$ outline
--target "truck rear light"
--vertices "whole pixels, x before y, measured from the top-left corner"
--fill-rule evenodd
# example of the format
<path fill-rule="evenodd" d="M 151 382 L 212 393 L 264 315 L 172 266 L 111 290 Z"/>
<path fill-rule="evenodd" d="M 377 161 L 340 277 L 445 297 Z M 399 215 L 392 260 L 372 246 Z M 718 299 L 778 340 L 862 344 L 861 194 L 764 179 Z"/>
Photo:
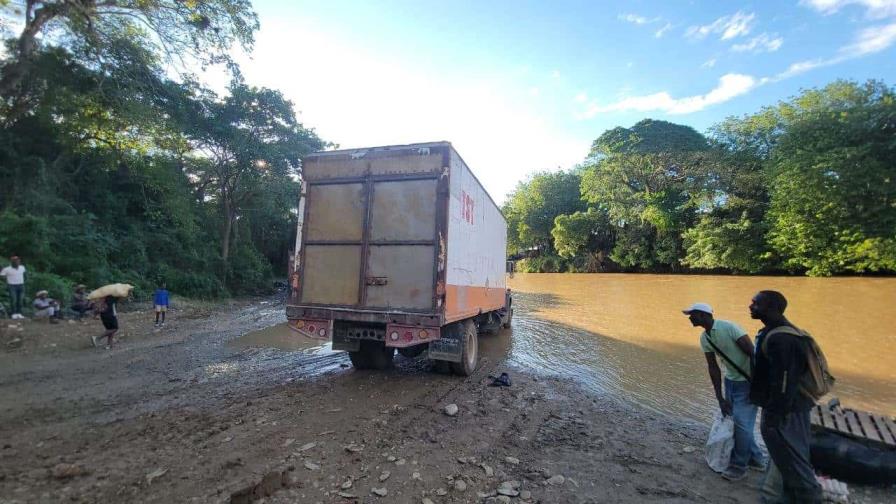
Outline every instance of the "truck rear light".
<path fill-rule="evenodd" d="M 399 333 L 396 331 L 392 331 L 390 335 L 390 339 L 393 341 L 398 341 L 399 337 Z"/>
<path fill-rule="evenodd" d="M 428 336 L 429 335 L 427 331 L 425 329 L 419 331 L 418 336 L 419 339 L 426 339 Z"/>
<path fill-rule="evenodd" d="M 404 348 L 428 343 L 440 339 L 440 331 L 438 327 L 411 325 L 388 324 L 386 329 L 385 338 L 385 342 L 388 347 Z"/>
<path fill-rule="evenodd" d="M 332 321 L 321 319 L 291 319 L 289 322 L 289 327 L 304 336 L 316 339 L 324 339 L 329 338 L 332 333 Z"/>

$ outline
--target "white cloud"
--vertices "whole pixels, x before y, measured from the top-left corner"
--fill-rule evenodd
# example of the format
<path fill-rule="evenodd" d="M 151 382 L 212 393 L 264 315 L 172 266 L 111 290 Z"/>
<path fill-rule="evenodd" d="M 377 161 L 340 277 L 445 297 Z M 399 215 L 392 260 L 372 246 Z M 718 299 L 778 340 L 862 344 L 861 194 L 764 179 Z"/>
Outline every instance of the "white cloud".
<path fill-rule="evenodd" d="M 742 44 L 736 44 L 732 46 L 732 50 L 738 52 L 750 52 L 757 53 L 777 51 L 783 44 L 783 38 L 778 36 L 772 36 L 766 33 L 763 33 Z"/>
<path fill-rule="evenodd" d="M 798 62 L 791 65 L 784 71 L 770 79 L 777 81 L 795 76 L 817 68 L 834 65 L 842 62 L 885 50 L 891 47 L 896 41 L 896 22 L 893 23 L 866 28 L 858 32 L 856 39 L 851 44 L 841 47 L 836 56 L 826 59 L 820 58 Z"/>
<path fill-rule="evenodd" d="M 741 36 L 748 35 L 752 29 L 755 17 L 753 13 L 747 14 L 741 11 L 739 11 L 732 15 L 720 17 L 709 25 L 695 26 L 690 26 L 686 32 L 686 37 L 697 39 L 702 39 L 711 34 L 721 34 L 720 40 L 727 40 Z"/>
<path fill-rule="evenodd" d="M 643 16 L 638 15 L 629 13 L 630 14 L 619 15 L 618 18 L 620 20 L 639 25 L 643 25 L 660 21 L 661 18 L 658 17 L 654 18 L 647 18 Z"/>
<path fill-rule="evenodd" d="M 857 5 L 865 8 L 867 17 L 874 19 L 880 19 L 892 16 L 896 16 L 896 0 L 801 0 L 801 4 L 806 5 L 826 15 L 834 14 L 843 8 L 849 5 Z"/>
<path fill-rule="evenodd" d="M 716 58 L 711 58 L 713 59 L 708 60 L 701 65 L 701 68 L 713 68 L 717 62 Z"/>
<path fill-rule="evenodd" d="M 666 32 L 667 32 L 673 27 L 672 23 L 667 22 L 665 25 L 655 32 L 655 37 L 658 38 L 662 38 Z"/>
<path fill-rule="evenodd" d="M 588 98 L 588 97 L 587 93 L 583 92 L 581 92 L 574 97 L 575 101 L 579 103 L 583 103 L 587 102 Z"/>
<path fill-rule="evenodd" d="M 721 77 L 717 86 L 706 94 L 680 98 L 673 98 L 669 93 L 665 91 L 649 95 L 628 97 L 611 104 L 602 106 L 592 102 L 588 107 L 578 118 L 582 119 L 591 118 L 599 114 L 609 112 L 634 111 L 642 112 L 659 111 L 671 114 L 687 114 L 702 110 L 707 107 L 725 102 L 748 92 L 762 83 L 751 76 L 731 73 Z"/>

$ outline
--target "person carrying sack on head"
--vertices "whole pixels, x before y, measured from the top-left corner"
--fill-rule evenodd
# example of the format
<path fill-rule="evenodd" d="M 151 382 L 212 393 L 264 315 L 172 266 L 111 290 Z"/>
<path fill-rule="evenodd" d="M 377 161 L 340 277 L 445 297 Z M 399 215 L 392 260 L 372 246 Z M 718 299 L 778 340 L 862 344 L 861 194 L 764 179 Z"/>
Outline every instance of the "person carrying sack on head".
<path fill-rule="evenodd" d="M 695 303 L 683 311 L 688 317 L 694 327 L 701 327 L 705 330 L 700 335 L 700 344 L 706 358 L 710 379 L 723 416 L 732 416 L 734 423 L 734 445 L 729 466 L 722 474 L 724 478 L 734 481 L 744 478 L 748 468 L 763 471 L 767 468 L 767 462 L 755 440 L 754 435 L 757 407 L 750 402 L 750 363 L 753 352 L 752 342 L 744 330 L 730 321 L 714 319 L 712 307 L 705 303 Z M 721 373 L 717 358 L 722 361 L 725 372 L 723 396 Z"/>

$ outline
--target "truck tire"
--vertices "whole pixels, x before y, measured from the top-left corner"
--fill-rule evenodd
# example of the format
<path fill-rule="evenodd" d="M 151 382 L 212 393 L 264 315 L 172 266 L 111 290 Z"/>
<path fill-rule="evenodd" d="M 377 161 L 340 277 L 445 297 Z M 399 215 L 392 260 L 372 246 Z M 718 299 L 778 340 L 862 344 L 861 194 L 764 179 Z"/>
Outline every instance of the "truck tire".
<path fill-rule="evenodd" d="M 349 352 L 349 357 L 354 368 L 360 370 L 369 369 L 370 365 L 367 353 L 361 350 L 357 351 Z"/>
<path fill-rule="evenodd" d="M 478 338 L 477 329 L 473 320 L 469 319 L 460 323 L 464 345 L 460 363 L 450 363 L 455 374 L 463 376 L 470 376 L 475 370 L 478 364 Z"/>
<path fill-rule="evenodd" d="M 366 354 L 366 360 L 369 368 L 380 370 L 386 369 L 392 366 L 395 349 L 392 347 L 386 347 L 384 343 L 375 341 L 361 341 L 361 352 Z"/>

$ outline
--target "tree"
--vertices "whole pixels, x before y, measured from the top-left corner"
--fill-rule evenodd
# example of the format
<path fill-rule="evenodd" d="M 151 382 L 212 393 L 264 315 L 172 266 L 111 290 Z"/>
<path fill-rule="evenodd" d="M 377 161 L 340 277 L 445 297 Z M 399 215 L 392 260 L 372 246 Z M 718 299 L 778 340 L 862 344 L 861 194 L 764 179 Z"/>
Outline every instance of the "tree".
<path fill-rule="evenodd" d="M 851 82 L 837 81 L 819 90 L 810 90 L 778 106 L 776 112 L 783 129 L 775 147 L 767 174 L 771 195 L 768 240 L 790 270 L 807 270 L 810 275 L 896 271 L 896 89 L 872 80 L 862 85 Z"/>
<path fill-rule="evenodd" d="M 187 67 L 193 60 L 200 64 L 231 63 L 228 52 L 235 42 L 248 50 L 252 46 L 259 23 L 247 0 L 25 0 L 3 3 L 5 14 L 18 20 L 22 28 L 20 34 L 10 43 L 9 56 L 0 68 L 0 97 L 13 101 L 31 89 L 22 86 L 33 69 L 34 60 L 42 41 L 48 40 L 55 45 L 69 49 L 86 68 L 98 68 L 111 63 L 120 66 L 127 65 L 126 55 L 117 49 L 123 44 L 136 44 L 161 57 L 164 62 Z M 12 113 L 16 116 L 21 115 L 20 107 L 13 106 Z"/>
<path fill-rule="evenodd" d="M 520 183 L 509 196 L 503 210 L 508 222 L 508 248 L 511 253 L 518 253 L 532 248 L 548 254 L 554 250 L 553 238 L 551 234 L 556 216 L 582 211 L 587 208 L 580 195 L 580 175 L 577 171 L 543 172 L 533 175 L 528 181 Z"/>
<path fill-rule="evenodd" d="M 617 241 L 610 258 L 626 267 L 650 269 L 657 267 L 677 268 L 681 254 L 681 232 L 693 222 L 696 203 L 702 193 L 707 171 L 706 152 L 708 148 L 706 139 L 691 128 L 662 121 L 643 120 L 631 128 L 617 128 L 607 131 L 595 140 L 589 157 L 590 161 L 582 178 L 581 190 L 583 198 L 590 203 L 606 209 L 609 219 L 617 229 Z"/>
<path fill-rule="evenodd" d="M 313 130 L 307 129 L 297 121 L 291 103 L 278 92 L 269 89 L 251 87 L 238 80 L 231 84 L 228 95 L 222 101 L 207 95 L 199 98 L 202 106 L 195 108 L 186 133 L 193 152 L 187 168 L 201 194 L 212 199 L 218 205 L 222 222 L 220 256 L 227 272 L 235 223 L 246 207 L 265 198 L 267 189 L 279 184 L 297 185 L 300 157 L 325 146 Z"/>

